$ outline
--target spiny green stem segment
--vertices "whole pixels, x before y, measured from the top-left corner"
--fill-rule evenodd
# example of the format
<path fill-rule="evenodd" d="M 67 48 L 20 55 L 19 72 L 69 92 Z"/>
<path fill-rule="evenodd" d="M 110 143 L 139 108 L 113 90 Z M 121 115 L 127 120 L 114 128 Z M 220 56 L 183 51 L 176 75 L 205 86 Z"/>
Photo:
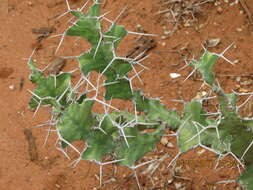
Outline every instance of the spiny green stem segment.
<path fill-rule="evenodd" d="M 247 119 L 240 117 L 237 107 L 237 99 L 238 95 L 234 93 L 226 94 L 216 81 L 212 70 L 218 58 L 219 55 L 205 51 L 203 55 L 200 59 L 200 61 L 192 62 L 191 66 L 202 74 L 203 80 L 209 85 L 210 85 L 214 93 L 216 93 L 219 103 L 219 110 L 220 114 L 218 115 L 216 120 L 211 120 L 206 117 L 199 118 L 196 120 L 193 116 L 186 122 L 192 125 L 185 126 L 186 129 L 180 130 L 181 136 L 179 133 L 179 138 L 187 136 L 191 141 L 192 146 L 190 147 L 188 143 L 184 143 L 188 141 L 184 138 L 180 142 L 185 145 L 182 149 L 185 151 L 194 146 L 198 144 L 209 146 L 216 151 L 222 153 L 227 152 L 231 152 L 236 155 L 239 159 L 243 159 L 248 167 L 243 175 L 239 178 L 239 182 L 249 189 L 253 189 L 253 182 L 252 173 L 248 172 L 252 170 L 253 156 L 253 124 L 252 120 Z M 194 111 L 198 116 L 201 111 L 199 111 L 196 113 L 198 109 L 192 109 L 190 113 L 192 114 Z M 199 123 L 197 124 L 192 124 L 192 118 Z M 196 137 L 196 133 L 198 134 Z"/>
<path fill-rule="evenodd" d="M 57 129 L 62 140 L 61 145 L 63 149 L 76 141 L 84 141 L 87 145 L 85 149 L 81 154 L 81 158 L 87 160 L 92 160 L 100 163 L 106 155 L 112 155 L 117 160 L 121 160 L 117 163 L 131 167 L 148 152 L 152 151 L 157 143 L 160 139 L 166 127 L 171 127 L 175 129 L 181 124 L 180 117 L 174 110 L 168 110 L 156 99 L 148 99 L 139 91 L 133 90 L 131 86 L 131 81 L 128 76 L 129 72 L 139 63 L 133 59 L 128 59 L 124 57 L 117 56 L 116 51 L 119 44 L 128 32 L 123 26 L 119 26 L 113 23 L 107 32 L 103 32 L 101 21 L 99 4 L 97 2 L 89 9 L 87 15 L 75 10 L 71 12 L 78 20 L 66 31 L 66 35 L 82 37 L 88 41 L 91 45 L 91 49 L 77 58 L 80 64 L 79 69 L 83 75 L 87 80 L 90 73 L 96 71 L 99 75 L 97 80 L 102 80 L 101 74 L 105 77 L 104 85 L 106 92 L 102 103 L 108 109 L 110 106 L 107 100 L 116 99 L 130 100 L 135 103 L 133 106 L 136 112 L 142 112 L 141 116 L 124 111 L 120 111 L 101 114 L 92 112 L 94 105 L 99 99 L 96 97 L 87 99 L 88 91 L 84 91 L 81 93 L 76 92 L 71 85 L 71 73 L 61 73 L 56 76 L 52 75 L 45 77 L 43 73 L 35 67 L 35 63 L 29 61 L 29 66 L 32 71 L 30 77 L 31 81 L 37 85 L 29 105 L 34 108 L 44 105 L 51 105 L 57 118 Z"/>

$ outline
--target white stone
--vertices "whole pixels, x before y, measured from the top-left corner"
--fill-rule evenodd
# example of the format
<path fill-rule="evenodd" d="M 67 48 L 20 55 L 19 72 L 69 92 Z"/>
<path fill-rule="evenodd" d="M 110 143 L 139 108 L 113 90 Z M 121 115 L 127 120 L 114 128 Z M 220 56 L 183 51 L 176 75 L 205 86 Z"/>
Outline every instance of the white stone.
<path fill-rule="evenodd" d="M 15 90 L 15 86 L 14 85 L 10 85 L 9 88 L 11 90 Z"/>
<path fill-rule="evenodd" d="M 170 77 L 173 78 L 177 78 L 181 76 L 181 74 L 175 73 L 170 73 Z"/>

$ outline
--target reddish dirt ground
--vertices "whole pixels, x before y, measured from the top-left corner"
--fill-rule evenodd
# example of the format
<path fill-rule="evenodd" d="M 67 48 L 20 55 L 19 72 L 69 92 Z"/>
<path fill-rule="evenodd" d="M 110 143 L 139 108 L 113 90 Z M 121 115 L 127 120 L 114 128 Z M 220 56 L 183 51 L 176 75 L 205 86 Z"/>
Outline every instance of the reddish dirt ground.
<path fill-rule="evenodd" d="M 37 35 L 32 32 L 32 28 L 49 27 L 56 27 L 53 35 L 62 32 L 66 29 L 67 18 L 55 20 L 56 16 L 62 14 L 66 9 L 65 0 L 32 0 L 28 1 L 8 0 L 8 12 L 1 14 L 0 37 L 0 53 L 1 57 L 0 72 L 0 89 L 1 93 L 0 104 L 1 133 L 0 142 L 0 189 L 17 190 L 59 190 L 124 189 L 134 190 L 138 188 L 135 179 L 132 175 L 130 170 L 119 166 L 115 178 L 111 178 L 113 169 L 110 165 L 104 168 L 104 184 L 101 188 L 96 177 L 99 172 L 99 168 L 96 164 L 85 161 L 81 161 L 75 168 L 69 167 L 71 161 L 65 158 L 61 152 L 57 151 L 54 145 L 56 140 L 54 135 L 50 136 L 46 146 L 42 146 L 47 133 L 45 128 L 31 128 L 36 124 L 49 120 L 49 108 L 42 108 L 34 118 L 33 112 L 28 109 L 28 102 L 31 96 L 27 90 L 35 88 L 28 79 L 29 73 L 25 58 L 29 57 L 33 49 L 37 44 L 36 39 Z M 135 87 L 142 88 L 145 93 L 152 97 L 160 97 L 162 102 L 169 108 L 182 109 L 182 104 L 171 101 L 171 99 L 180 99 L 189 100 L 196 96 L 201 84 L 196 75 L 183 82 L 184 78 L 191 72 L 190 68 L 178 71 L 184 64 L 183 58 L 198 57 L 202 50 L 201 46 L 207 39 L 220 38 L 220 43 L 210 50 L 216 52 L 221 52 L 232 43 L 235 43 L 225 55 L 231 60 L 237 60 L 234 66 L 223 60 L 218 63 L 215 69 L 220 83 L 228 92 L 232 89 L 236 89 L 242 92 L 251 91 L 252 83 L 247 84 L 243 81 L 253 81 L 250 77 L 237 78 L 223 75 L 245 75 L 252 74 L 253 64 L 253 38 L 252 21 L 249 14 L 253 12 L 253 1 L 247 0 L 248 13 L 240 3 L 233 5 L 233 0 L 217 0 L 218 6 L 213 3 L 207 3 L 201 6 L 201 11 L 196 16 L 196 21 L 190 26 L 179 27 L 172 35 L 164 38 L 167 30 L 172 30 L 173 24 L 168 22 L 165 14 L 156 14 L 160 11 L 166 9 L 165 1 L 155 0 L 104 0 L 103 12 L 111 10 L 109 17 L 114 18 L 126 4 L 127 8 L 120 22 L 130 30 L 135 31 L 141 26 L 145 32 L 160 35 L 154 39 L 158 46 L 150 50 L 151 56 L 142 63 L 146 65 L 151 69 L 142 73 L 143 86 L 136 82 Z M 168 141 L 172 143 L 172 147 L 165 147 L 161 142 L 157 147 L 156 151 L 147 155 L 147 157 L 162 158 L 165 154 L 169 155 L 161 163 L 151 178 L 147 172 L 147 166 L 137 171 L 143 189 L 179 189 L 183 190 L 230 189 L 241 189 L 237 183 L 228 183 L 216 184 L 220 181 L 234 180 L 239 174 L 238 169 L 230 166 L 225 166 L 215 170 L 213 166 L 207 168 L 205 162 L 202 166 L 195 163 L 201 160 L 216 160 L 215 154 L 209 151 L 198 148 L 188 152 L 180 157 L 178 166 L 168 169 L 167 165 L 177 153 L 175 137 L 168 137 Z M 54 38 L 43 41 L 38 56 L 52 56 L 59 40 Z M 59 51 L 59 55 L 72 55 L 81 51 L 78 47 L 68 48 L 63 47 L 69 47 L 68 40 Z M 123 54 L 133 47 L 135 37 L 130 36 L 121 46 L 121 53 Z M 80 0 L 69 0 L 73 8 L 80 7 L 84 2 Z M 171 79 L 169 74 L 174 72 L 182 74 L 178 79 Z M 180 165 L 180 160 L 196 160 L 191 163 Z M 252 113 L 251 104 L 247 108 L 247 114 Z M 233 158 L 227 157 L 227 163 L 232 162 Z M 26 129 L 31 129 L 32 135 Z M 0 10 L 5 10 L 3 5 Z M 84 49 L 89 48 L 85 44 Z"/>

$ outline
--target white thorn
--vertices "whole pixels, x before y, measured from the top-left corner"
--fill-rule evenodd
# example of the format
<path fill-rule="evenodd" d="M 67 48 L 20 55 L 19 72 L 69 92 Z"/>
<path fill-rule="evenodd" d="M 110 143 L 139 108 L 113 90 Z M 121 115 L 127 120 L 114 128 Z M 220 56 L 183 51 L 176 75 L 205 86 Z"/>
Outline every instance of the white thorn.
<path fill-rule="evenodd" d="M 56 49 L 54 54 L 56 55 L 64 39 L 65 35 L 65 34 L 66 33 L 62 34 L 62 36 L 58 45 Z"/>
<path fill-rule="evenodd" d="M 144 36 L 159 36 L 156 34 L 142 33 L 138 32 L 128 31 L 129 34 L 139 35 Z"/>
<path fill-rule="evenodd" d="M 185 78 L 183 82 L 184 82 L 190 78 L 194 73 L 197 69 L 195 67 L 194 70 Z"/>
<path fill-rule="evenodd" d="M 241 157 L 242 160 L 246 154 L 250 148 L 251 148 L 253 144 L 253 139 L 252 141 L 245 151 L 244 152 L 242 156 Z"/>
<path fill-rule="evenodd" d="M 67 7 L 68 11 L 71 10 L 70 7 L 68 0 L 65 0 L 66 2 Z"/>

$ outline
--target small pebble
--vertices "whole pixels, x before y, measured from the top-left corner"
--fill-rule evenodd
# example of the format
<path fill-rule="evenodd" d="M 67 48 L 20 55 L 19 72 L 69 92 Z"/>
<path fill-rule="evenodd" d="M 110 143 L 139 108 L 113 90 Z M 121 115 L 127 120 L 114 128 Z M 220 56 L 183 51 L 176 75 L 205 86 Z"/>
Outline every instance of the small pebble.
<path fill-rule="evenodd" d="M 220 15 L 223 11 L 223 10 L 220 6 L 217 8 L 217 11 Z"/>
<path fill-rule="evenodd" d="M 237 76 L 236 79 L 237 82 L 240 82 L 241 78 L 240 76 Z"/>
<path fill-rule="evenodd" d="M 217 1 L 216 0 L 214 5 L 217 6 L 221 4 L 221 2 Z"/>
<path fill-rule="evenodd" d="M 142 27 L 139 23 L 138 25 L 137 23 L 136 28 L 141 28 Z"/>
<path fill-rule="evenodd" d="M 162 143 L 165 147 L 169 142 L 168 138 L 164 137 L 162 137 L 160 143 L 161 141 L 161 145 Z"/>
<path fill-rule="evenodd" d="M 182 183 L 176 183 L 174 184 L 176 189 L 178 189 L 182 187 L 183 186 Z"/>
<path fill-rule="evenodd" d="M 235 1 L 229 4 L 229 6 L 233 6 L 238 4 L 238 0 Z"/>
<path fill-rule="evenodd" d="M 214 39 L 209 39 L 206 41 L 207 47 L 211 48 L 217 46 L 220 42 L 220 38 L 212 38 Z"/>
<path fill-rule="evenodd" d="M 242 29 L 240 28 L 236 28 L 237 33 L 238 32 L 242 32 Z"/>
<path fill-rule="evenodd" d="M 172 178 L 166 181 L 168 182 L 166 183 L 171 184 L 172 183 L 174 179 Z"/>
<path fill-rule="evenodd" d="M 235 64 L 236 64 L 240 62 L 241 61 L 237 59 L 232 62 Z"/>
<path fill-rule="evenodd" d="M 181 76 L 181 74 L 175 73 L 170 73 L 170 77 L 174 79 L 175 78 L 177 78 Z"/>
<path fill-rule="evenodd" d="M 62 187 L 58 184 L 55 184 L 56 188 L 60 188 L 59 189 Z"/>
<path fill-rule="evenodd" d="M 169 148 L 174 148 L 174 145 L 170 142 L 168 142 L 166 146 Z"/>
<path fill-rule="evenodd" d="M 167 35 L 171 34 L 171 31 L 164 31 L 164 34 Z"/>
<path fill-rule="evenodd" d="M 137 24 L 136 27 L 137 30 L 140 31 L 142 30 L 142 26 L 139 24 Z"/>
<path fill-rule="evenodd" d="M 15 86 L 14 85 L 10 85 L 9 88 L 11 90 L 15 90 Z"/>
<path fill-rule="evenodd" d="M 190 27 L 192 25 L 188 22 L 187 22 L 183 25 L 186 27 Z"/>
<path fill-rule="evenodd" d="M 207 92 L 206 91 L 202 91 L 201 93 L 202 97 L 206 96 L 207 94 Z"/>

